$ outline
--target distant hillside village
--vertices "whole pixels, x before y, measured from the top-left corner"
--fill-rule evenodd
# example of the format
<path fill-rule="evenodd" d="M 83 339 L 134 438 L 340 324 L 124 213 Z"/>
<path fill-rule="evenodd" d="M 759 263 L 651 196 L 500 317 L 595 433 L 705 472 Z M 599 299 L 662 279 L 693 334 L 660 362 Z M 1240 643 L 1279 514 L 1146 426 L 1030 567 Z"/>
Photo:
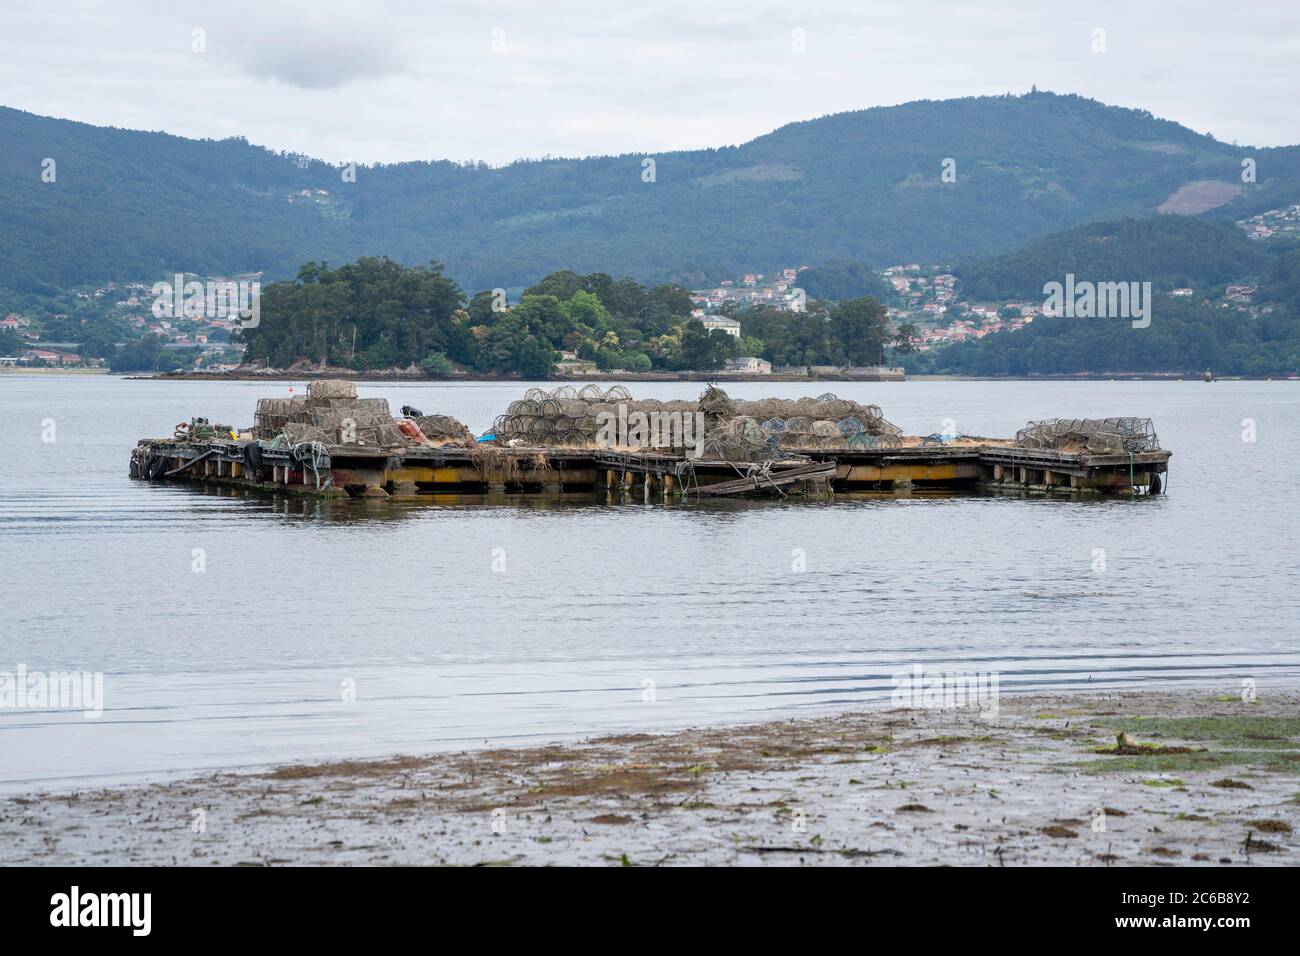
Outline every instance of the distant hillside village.
<path fill-rule="evenodd" d="M 1281 208 L 1272 209 L 1240 221 L 1236 224 L 1242 228 L 1249 239 L 1262 240 L 1277 237 L 1300 238 L 1300 205 L 1292 205 Z"/>
<path fill-rule="evenodd" d="M 958 295 L 958 278 L 940 266 L 928 267 L 915 263 L 891 266 L 876 273 L 891 291 L 886 301 L 889 319 L 894 332 L 909 322 L 918 331 L 913 344 L 918 351 L 983 337 L 994 332 L 1021 330 L 1043 312 L 1043 301 L 1011 301 L 995 303 L 968 303 Z M 732 280 L 724 280 L 714 289 L 692 290 L 693 317 L 700 319 L 708 330 L 719 329 L 740 338 L 744 310 L 763 306 L 791 312 L 805 312 L 809 298 L 799 284 L 799 275 L 812 267 L 785 268 L 770 276 L 754 272 Z"/>
<path fill-rule="evenodd" d="M 981 338 L 995 332 L 1021 330 L 1043 312 L 1043 301 L 1014 301 L 983 303 L 969 303 L 959 297 L 957 276 L 938 269 L 926 269 L 917 263 L 888 267 L 881 274 L 903 304 L 889 307 L 890 320 L 895 325 L 912 322 L 918 329 L 916 348 L 921 352 L 939 346 Z"/>
<path fill-rule="evenodd" d="M 119 284 L 110 282 L 101 287 L 63 290 L 53 299 L 56 306 L 68 309 L 33 316 L 9 311 L 0 322 L 0 367 L 57 368 L 107 368 L 115 354 L 126 359 L 124 371 L 191 368 L 206 371 L 234 370 L 239 364 L 245 346 L 230 341 L 232 332 L 238 328 L 239 315 L 185 315 L 184 309 L 157 316 L 152 283 L 138 282 Z M 187 273 L 183 280 L 207 283 L 260 280 L 260 273 L 236 277 L 202 277 Z M 131 353 L 139 352 L 141 360 L 131 367 Z"/>
<path fill-rule="evenodd" d="M 730 279 L 721 281 L 717 289 L 691 291 L 692 302 L 699 307 L 694 314 L 698 317 L 728 305 L 744 308 L 754 306 L 770 306 L 793 312 L 806 312 L 806 301 L 801 289 L 797 289 L 797 279 L 800 269 L 788 268 L 773 276 L 752 273 L 744 275 L 738 282 Z M 803 265 L 802 270 L 810 268 Z"/>

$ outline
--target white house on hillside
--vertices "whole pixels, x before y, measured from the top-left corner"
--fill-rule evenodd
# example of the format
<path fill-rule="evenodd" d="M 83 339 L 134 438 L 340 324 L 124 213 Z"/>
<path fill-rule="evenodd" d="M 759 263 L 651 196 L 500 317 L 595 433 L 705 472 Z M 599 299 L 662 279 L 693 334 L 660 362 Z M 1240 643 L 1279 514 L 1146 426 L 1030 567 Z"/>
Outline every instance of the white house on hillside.
<path fill-rule="evenodd" d="M 729 318 L 721 316 L 707 316 L 701 319 L 702 323 L 707 331 L 712 331 L 716 329 L 720 329 L 734 337 L 739 338 L 741 333 L 741 325 L 739 321 Z"/>

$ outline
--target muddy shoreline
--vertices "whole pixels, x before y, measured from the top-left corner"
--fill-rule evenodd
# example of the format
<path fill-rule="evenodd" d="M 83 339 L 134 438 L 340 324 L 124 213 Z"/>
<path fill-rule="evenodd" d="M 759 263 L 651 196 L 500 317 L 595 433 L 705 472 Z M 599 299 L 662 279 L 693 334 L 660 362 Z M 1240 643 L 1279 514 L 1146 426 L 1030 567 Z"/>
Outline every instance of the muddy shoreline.
<path fill-rule="evenodd" d="M 729 727 L 593 738 L 580 743 L 286 767 L 262 772 L 213 774 L 175 782 L 0 798 L 0 840 L 6 865 L 865 865 L 1194 865 L 1217 866 L 1296 865 L 1300 851 L 1300 690 L 1260 689 L 1258 699 L 1244 701 L 1239 690 L 1003 696 L 995 718 L 970 709 L 893 709 Z"/>

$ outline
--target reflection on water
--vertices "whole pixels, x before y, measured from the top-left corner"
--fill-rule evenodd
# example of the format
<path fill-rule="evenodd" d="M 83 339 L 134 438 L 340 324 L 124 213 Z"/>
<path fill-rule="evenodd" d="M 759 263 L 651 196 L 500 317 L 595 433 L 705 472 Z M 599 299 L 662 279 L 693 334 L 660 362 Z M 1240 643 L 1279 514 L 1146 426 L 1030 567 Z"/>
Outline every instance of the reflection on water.
<path fill-rule="evenodd" d="M 1186 682 L 1223 687 L 1294 679 L 1299 668 L 1294 447 L 1300 445 L 1300 387 L 1293 383 L 921 383 L 834 386 L 845 397 L 878 404 L 907 431 L 926 433 L 955 416 L 962 432 L 1007 435 L 1033 417 L 1150 414 L 1174 456 L 1168 496 L 1134 501 L 863 493 L 822 500 L 729 500 L 649 505 L 607 494 L 433 495 L 383 501 L 266 496 L 233 489 L 151 485 L 126 479 L 128 452 L 138 437 L 162 434 L 191 413 L 247 422 L 256 398 L 277 386 L 0 377 L 0 439 L 9 452 L 0 469 L 0 667 L 104 671 L 107 713 L 95 722 L 63 711 L 0 709 L 0 784 L 94 778 L 539 739 L 617 729 L 660 728 L 861 706 L 888 699 L 891 674 L 915 664 L 999 671 L 1003 690 Z M 362 386 L 362 393 L 455 415 L 480 430 L 527 384 Z M 697 386 L 632 384 L 637 397 L 686 397 Z M 736 395 L 801 394 L 808 385 L 733 386 Z M 58 442 L 40 442 L 40 422 L 58 421 Z M 1258 442 L 1242 443 L 1239 422 L 1257 421 Z"/>
<path fill-rule="evenodd" d="M 457 509 L 505 508 L 517 511 L 563 511 L 601 507 L 689 509 L 697 513 L 749 511 L 788 507 L 801 508 L 859 502 L 974 497 L 982 493 L 965 489 L 914 489 L 904 492 L 861 490 L 836 492 L 832 498 L 790 496 L 742 497 L 717 497 L 686 500 L 676 497 L 664 499 L 657 495 L 647 504 L 639 490 L 626 493 L 616 490 L 564 490 L 433 492 L 375 498 L 326 498 L 270 492 L 225 485 L 196 483 L 184 486 L 155 484 L 149 487 L 163 494 L 182 488 L 188 496 L 233 499 L 246 503 L 252 511 L 262 508 L 287 517 L 309 518 L 324 522 L 357 523 L 399 521 L 418 517 L 426 508 Z M 1045 498 L 1045 494 L 1000 489 L 990 496 L 1028 500 Z M 1097 498 L 1081 499 L 1097 503 Z"/>

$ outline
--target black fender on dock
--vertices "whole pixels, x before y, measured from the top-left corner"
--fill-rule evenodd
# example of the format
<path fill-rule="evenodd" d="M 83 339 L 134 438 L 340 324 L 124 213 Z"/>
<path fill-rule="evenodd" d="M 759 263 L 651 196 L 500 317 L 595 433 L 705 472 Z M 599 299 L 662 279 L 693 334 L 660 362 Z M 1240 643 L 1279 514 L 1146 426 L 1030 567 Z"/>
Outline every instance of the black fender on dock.
<path fill-rule="evenodd" d="M 262 480 L 263 458 L 261 446 L 258 441 L 254 440 L 243 445 L 242 454 L 246 471 L 256 480 Z"/>

